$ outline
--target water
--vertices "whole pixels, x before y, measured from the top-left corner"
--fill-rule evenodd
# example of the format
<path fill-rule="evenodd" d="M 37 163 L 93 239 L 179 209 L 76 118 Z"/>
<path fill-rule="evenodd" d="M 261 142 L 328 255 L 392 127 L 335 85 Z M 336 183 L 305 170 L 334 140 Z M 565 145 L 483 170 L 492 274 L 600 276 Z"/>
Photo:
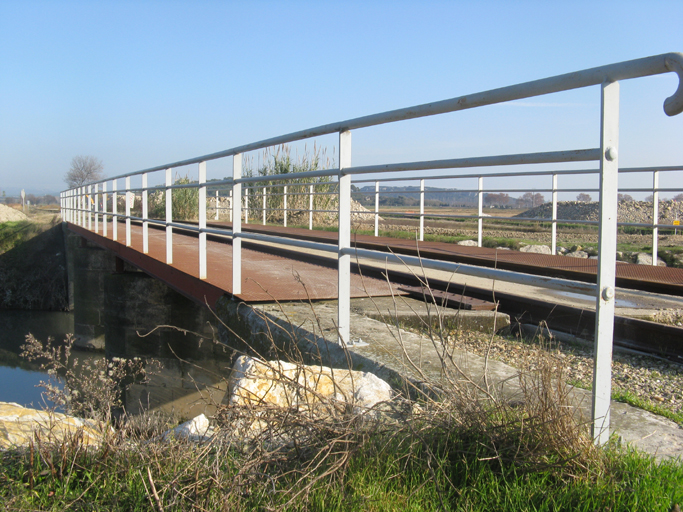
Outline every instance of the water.
<path fill-rule="evenodd" d="M 130 385 L 123 397 L 124 405 L 128 411 L 134 414 L 144 409 L 158 409 L 177 415 L 180 419 L 191 418 L 201 413 L 212 414 L 225 397 L 230 366 L 231 352 L 208 341 L 199 344 L 195 337 L 168 329 L 161 337 L 161 341 L 150 343 L 147 338 L 111 342 L 121 353 L 115 354 L 126 358 L 141 357 L 149 369 L 154 369 L 147 383 Z M 0 368 L 0 401 L 17 403 L 24 406 L 39 408 L 44 404 L 39 383 L 48 380 L 48 376 L 35 365 L 27 362 L 18 355 L 29 331 L 39 340 L 44 341 L 50 336 L 59 341 L 63 340 L 67 333 L 73 333 L 73 313 L 0 310 Z M 74 350 L 71 355 L 86 363 L 105 357 L 102 352 L 86 352 Z M 181 354 L 181 359 L 172 354 Z"/>
<path fill-rule="evenodd" d="M 30 332 L 38 339 L 45 340 L 49 335 L 59 340 L 63 339 L 67 332 L 73 332 L 73 313 L 29 311 L 0 310 L 0 361 L 0 401 L 17 403 L 24 406 L 40 407 L 43 403 L 41 394 L 43 389 L 38 387 L 39 383 L 47 380 L 47 375 L 39 370 L 37 365 L 28 363 L 19 357 L 20 349 L 25 340 L 25 336 Z"/>

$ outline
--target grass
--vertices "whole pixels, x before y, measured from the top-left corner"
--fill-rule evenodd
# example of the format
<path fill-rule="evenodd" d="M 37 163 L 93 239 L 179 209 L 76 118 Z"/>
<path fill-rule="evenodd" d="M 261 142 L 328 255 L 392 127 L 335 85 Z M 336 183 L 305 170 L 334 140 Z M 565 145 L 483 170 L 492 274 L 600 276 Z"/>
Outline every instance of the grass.
<path fill-rule="evenodd" d="M 33 222 L 29 220 L 17 221 L 0 223 L 0 255 L 14 248 L 31 239 L 45 230 L 50 225 L 45 225 Z"/>
<path fill-rule="evenodd" d="M 390 432 L 374 435 L 350 456 L 344 472 L 328 480 L 321 479 L 309 489 L 305 497 L 290 503 L 290 498 L 300 484 L 295 463 L 264 465 L 248 475 L 240 469 L 249 463 L 250 454 L 236 449 L 228 452 L 216 444 L 195 445 L 181 441 L 140 444 L 134 449 L 81 449 L 66 456 L 60 450 L 37 452 L 3 452 L 0 474 L 0 496 L 8 510 L 273 510 L 367 511 L 396 510 L 414 511 L 447 510 L 489 511 L 494 510 L 519 511 L 670 510 L 674 504 L 683 503 L 683 467 L 679 461 L 659 462 L 631 451 L 624 452 L 615 447 L 606 451 L 598 463 L 581 472 L 564 472 L 552 466 L 563 461 L 547 460 L 548 469 L 534 471 L 491 457 L 491 452 L 479 445 L 482 440 L 455 432 L 443 437 L 423 431 L 423 443 L 407 443 Z M 329 465 L 322 465 L 309 478 L 324 476 Z"/>

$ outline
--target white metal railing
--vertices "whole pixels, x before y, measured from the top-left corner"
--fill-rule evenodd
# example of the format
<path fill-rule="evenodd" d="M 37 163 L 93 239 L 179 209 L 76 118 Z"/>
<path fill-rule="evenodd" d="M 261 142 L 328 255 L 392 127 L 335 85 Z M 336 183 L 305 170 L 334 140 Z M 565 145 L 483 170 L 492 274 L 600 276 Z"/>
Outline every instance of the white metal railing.
<path fill-rule="evenodd" d="M 419 218 L 418 240 L 424 240 L 424 217 L 439 219 L 469 219 L 477 221 L 478 246 L 482 247 L 483 233 L 483 219 L 497 222 L 514 221 L 546 222 L 551 224 L 551 254 L 557 254 L 557 223 L 580 225 L 599 225 L 599 221 L 564 218 L 557 218 L 558 193 L 599 193 L 600 189 L 581 187 L 558 187 L 558 176 L 599 175 L 600 169 L 532 171 L 478 174 L 455 174 L 409 177 L 356 180 L 353 184 L 374 183 L 374 192 L 364 191 L 358 192 L 359 195 L 374 196 L 374 237 L 379 235 L 379 218 L 382 214 L 380 207 L 380 195 L 396 196 L 401 195 L 419 195 L 419 213 L 403 213 L 389 210 L 385 213 L 395 217 Z M 526 193 L 551 193 L 551 217 L 511 217 L 498 215 L 493 218 L 483 213 L 483 204 L 486 194 L 499 192 Z M 641 192 L 652 193 L 651 211 L 652 219 L 651 223 L 617 222 L 618 227 L 636 227 L 652 229 L 652 265 L 656 266 L 658 259 L 658 228 L 673 230 L 679 229 L 681 225 L 659 221 L 659 192 L 683 192 L 682 187 L 659 187 L 659 173 L 682 172 L 683 166 L 620 168 L 619 173 L 638 173 L 652 175 L 653 186 L 647 188 L 619 187 L 618 192 Z M 436 211 L 425 213 L 425 196 L 452 193 L 476 194 L 477 215 L 461 214 L 447 214 Z M 484 179 L 488 181 L 510 177 L 551 177 L 550 188 L 488 188 L 484 187 Z M 479 186 L 475 189 L 461 188 L 455 189 L 425 190 L 426 181 L 460 180 L 477 179 Z M 419 189 L 395 191 L 390 190 L 382 191 L 380 184 L 395 182 L 404 182 L 419 181 Z"/>
<path fill-rule="evenodd" d="M 617 228 L 617 190 L 619 133 L 619 81 L 670 72 L 678 73 L 679 84 L 675 93 L 664 101 L 664 112 L 671 117 L 683 111 L 683 53 L 670 53 L 590 69 L 426 104 L 404 108 L 320 126 L 236 147 L 219 152 L 125 174 L 61 193 L 64 220 L 92 229 L 93 210 L 90 201 L 93 185 L 112 181 L 112 213 L 95 211 L 95 217 L 102 214 L 103 222 L 124 218 L 126 223 L 125 243 L 130 247 L 131 197 L 140 191 L 143 203 L 142 218 L 135 218 L 143 223 L 143 251 L 147 250 L 147 226 L 154 221 L 166 227 L 167 263 L 172 264 L 173 227 L 181 227 L 199 232 L 199 278 L 206 279 L 206 233 L 219 233 L 232 237 L 233 269 L 232 294 L 240 295 L 243 280 L 241 265 L 241 239 L 252 239 L 337 253 L 339 293 L 338 308 L 338 337 L 341 344 L 350 343 L 350 265 L 352 256 L 384 261 L 396 258 L 383 252 L 366 250 L 361 251 L 351 248 L 351 183 L 353 176 L 426 170 L 575 162 L 600 162 L 598 171 L 600 208 L 597 285 L 424 259 L 418 262 L 424 267 L 482 276 L 562 290 L 595 294 L 596 300 L 595 357 L 592 413 L 594 438 L 600 444 L 608 439 L 611 386 L 611 358 L 613 334 L 616 236 Z M 587 149 L 439 160 L 353 167 L 351 160 L 351 134 L 356 129 L 468 109 L 585 87 L 600 85 L 601 102 L 600 147 Z M 290 181 L 327 176 L 337 176 L 338 225 L 339 239 L 336 250 L 324 244 L 260 234 L 242 232 L 243 204 L 243 184 L 251 187 L 263 181 Z M 337 168 L 271 176 L 242 177 L 242 155 L 247 152 L 333 133 L 339 136 L 339 164 Z M 231 189 L 232 229 L 206 228 L 206 162 L 231 156 L 233 160 L 233 178 L 210 183 L 227 185 Z M 190 187 L 199 189 L 199 224 L 195 226 L 173 222 L 171 190 Z M 166 203 L 165 221 L 148 219 L 147 195 L 151 189 L 165 191 Z M 185 185 L 173 184 L 170 179 L 170 169 L 198 164 L 199 178 L 197 183 Z M 484 176 L 477 176 L 479 240 L 481 244 Z M 147 176 L 158 171 L 166 173 L 165 186 L 148 188 Z M 125 216 L 117 212 L 117 195 L 125 191 Z M 131 177 L 142 175 L 142 187 L 131 188 Z M 116 189 L 121 178 L 125 181 L 124 190 Z M 113 222 L 113 238 L 117 237 L 117 222 Z M 555 198 L 556 181 L 554 176 L 552 190 Z M 411 258 L 401 257 L 402 261 L 412 262 Z M 656 176 L 653 190 L 657 193 Z M 420 213 L 423 220 L 423 200 Z M 103 186 L 102 195 L 108 194 Z"/>

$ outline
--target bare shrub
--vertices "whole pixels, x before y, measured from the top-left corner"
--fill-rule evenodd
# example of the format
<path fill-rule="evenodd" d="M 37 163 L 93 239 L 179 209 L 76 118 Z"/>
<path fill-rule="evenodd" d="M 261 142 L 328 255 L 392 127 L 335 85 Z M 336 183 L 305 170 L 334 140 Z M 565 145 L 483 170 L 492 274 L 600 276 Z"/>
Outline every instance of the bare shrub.
<path fill-rule="evenodd" d="M 139 359 L 112 359 L 100 358 L 84 362 L 73 356 L 72 348 L 76 337 L 69 333 L 62 344 L 57 344 L 51 336 L 44 344 L 29 333 L 22 348 L 21 356 L 27 360 L 40 362 L 40 369 L 47 371 L 50 380 L 40 382 L 46 399 L 59 407 L 64 407 L 69 414 L 101 421 L 111 422 L 113 409 L 121 407 L 121 393 L 126 381 L 141 380 L 146 376 L 145 364 Z"/>

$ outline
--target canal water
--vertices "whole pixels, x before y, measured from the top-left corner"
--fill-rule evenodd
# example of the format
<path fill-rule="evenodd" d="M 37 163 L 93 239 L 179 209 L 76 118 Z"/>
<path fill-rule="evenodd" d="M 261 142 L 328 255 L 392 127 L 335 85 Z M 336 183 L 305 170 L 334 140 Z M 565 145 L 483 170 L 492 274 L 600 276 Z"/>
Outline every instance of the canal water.
<path fill-rule="evenodd" d="M 139 356 L 152 371 L 147 383 L 131 385 L 124 394 L 124 405 L 129 412 L 136 413 L 144 409 L 158 409 L 175 415 L 180 419 L 191 418 L 200 413 L 212 414 L 225 397 L 232 353 L 233 352 L 206 339 L 200 340 L 195 336 L 167 328 L 161 337 L 157 336 L 154 342 L 144 337 L 124 342 L 120 340 L 110 340 L 115 352 L 107 355 L 130 358 Z M 67 334 L 74 332 L 74 313 L 6 310 L 0 310 L 0 401 L 17 403 L 28 407 L 39 408 L 45 406 L 39 382 L 48 380 L 48 376 L 40 370 L 37 364 L 28 362 L 20 357 L 21 346 L 29 332 L 43 342 L 49 337 L 61 342 Z M 74 351 L 73 355 L 86 364 L 105 357 L 105 353 L 89 351 Z"/>
<path fill-rule="evenodd" d="M 20 357 L 21 346 L 25 341 L 26 336 L 30 331 L 37 339 L 46 340 L 49 335 L 57 340 L 63 340 L 66 334 L 73 331 L 73 313 L 63 312 L 52 312 L 9 310 L 0 310 L 0 377 L 0 401 L 17 403 L 26 406 L 40 407 L 43 403 L 39 383 L 47 380 L 47 375 L 39 370 L 39 366 L 34 363 L 29 363 Z"/>

